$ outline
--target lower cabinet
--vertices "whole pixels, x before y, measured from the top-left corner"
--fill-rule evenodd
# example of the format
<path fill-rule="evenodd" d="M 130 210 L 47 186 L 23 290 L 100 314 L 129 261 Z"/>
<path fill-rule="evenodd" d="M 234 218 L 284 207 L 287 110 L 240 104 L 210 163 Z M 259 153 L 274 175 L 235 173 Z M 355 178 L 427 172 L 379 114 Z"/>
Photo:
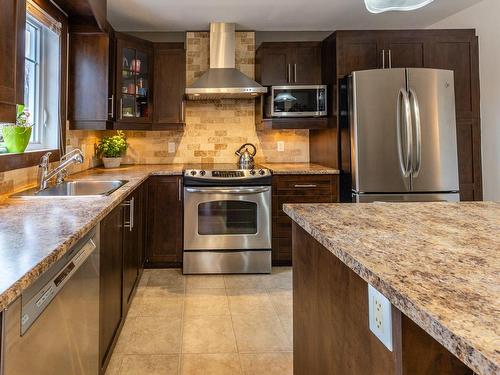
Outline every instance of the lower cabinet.
<path fill-rule="evenodd" d="M 143 206 L 144 202 L 143 185 L 134 191 L 118 206 L 111 211 L 100 223 L 100 325 L 99 330 L 100 334 L 99 347 L 100 373 L 104 374 L 112 353 L 129 307 L 142 270 L 143 260 L 144 226 L 144 211 Z"/>
<path fill-rule="evenodd" d="M 338 175 L 275 175 L 273 178 L 273 210 L 273 226 L 272 231 L 273 235 L 272 250 L 272 255 L 273 265 L 284 266 L 288 266 L 292 264 L 292 221 L 283 211 L 283 204 L 288 203 L 329 203 L 338 202 Z"/>
<path fill-rule="evenodd" d="M 147 232 L 145 257 L 145 267 L 161 267 L 180 266 L 182 262 L 183 238 L 183 208 L 182 177 L 178 176 L 151 176 L 147 183 Z"/>
<path fill-rule="evenodd" d="M 101 250 L 100 257 L 100 327 L 99 352 L 100 368 L 103 369 L 107 366 L 114 344 L 119 332 L 123 316 L 122 295 L 123 244 L 123 227 L 124 211 L 122 206 L 118 206 L 100 222 L 100 246 Z"/>

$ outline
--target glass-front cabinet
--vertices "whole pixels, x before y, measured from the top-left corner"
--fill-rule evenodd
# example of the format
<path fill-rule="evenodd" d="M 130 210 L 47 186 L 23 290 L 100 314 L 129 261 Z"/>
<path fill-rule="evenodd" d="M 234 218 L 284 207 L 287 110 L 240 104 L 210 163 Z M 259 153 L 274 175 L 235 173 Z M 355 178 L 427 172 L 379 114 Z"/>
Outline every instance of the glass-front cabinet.
<path fill-rule="evenodd" d="M 151 90 L 153 82 L 153 71 L 152 67 L 153 57 L 153 50 L 146 45 L 137 43 L 134 39 L 130 38 L 124 39 L 118 37 L 117 44 L 117 75 L 116 80 L 117 88 L 116 92 L 117 96 L 116 119 L 118 123 L 152 123 L 152 94 Z"/>

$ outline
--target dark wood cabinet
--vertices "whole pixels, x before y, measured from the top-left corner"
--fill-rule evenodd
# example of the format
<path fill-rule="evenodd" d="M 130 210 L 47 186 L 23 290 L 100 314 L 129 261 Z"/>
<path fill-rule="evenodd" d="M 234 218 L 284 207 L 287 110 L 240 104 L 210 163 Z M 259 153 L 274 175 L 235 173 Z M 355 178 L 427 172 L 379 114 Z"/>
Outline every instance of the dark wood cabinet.
<path fill-rule="evenodd" d="M 118 206 L 101 221 L 100 228 L 100 309 L 100 325 L 99 329 L 100 337 L 99 352 L 100 368 L 106 367 L 112 350 L 121 326 L 123 316 L 122 295 L 123 246 L 123 227 L 124 211 L 122 206 Z"/>
<path fill-rule="evenodd" d="M 292 84 L 321 84 L 321 43 L 317 42 L 263 42 L 256 52 L 256 80 L 265 86 Z"/>
<path fill-rule="evenodd" d="M 147 225 L 146 256 L 145 263 L 146 267 L 171 266 L 179 266 L 182 261 L 183 217 L 182 177 L 176 176 L 151 176 L 147 183 Z"/>
<path fill-rule="evenodd" d="M 153 78 L 153 61 L 154 59 L 152 43 L 126 34 L 118 33 L 116 35 L 117 42 L 116 45 L 116 95 L 117 103 L 115 125 L 115 129 L 150 129 L 153 117 L 153 102 L 152 98 Z"/>
<path fill-rule="evenodd" d="M 396 308 L 392 307 L 393 350 L 389 351 L 370 330 L 368 322 L 368 288 L 366 282 L 295 223 L 293 229 L 293 254 L 294 258 L 293 289 L 294 374 L 300 375 L 311 374 L 390 375 L 402 374 L 407 375 L 473 375 L 473 371 L 468 368 L 458 359 Z"/>
<path fill-rule="evenodd" d="M 90 129 L 97 130 L 112 129 L 116 103 L 114 91 L 114 71 L 112 62 L 114 58 L 114 41 L 112 33 L 94 32 L 70 32 L 69 37 L 68 106 L 68 117 L 70 129 Z"/>
<path fill-rule="evenodd" d="M 139 186 L 124 202 L 124 220 L 123 243 L 123 301 L 124 311 L 128 311 L 133 295 L 136 286 L 141 272 L 142 264 L 142 257 L 144 238 L 143 207 L 143 188 Z"/>
<path fill-rule="evenodd" d="M 153 117 L 154 121 L 153 128 L 158 129 L 183 126 L 185 121 L 185 104 L 184 97 L 186 85 L 186 54 L 183 43 L 154 43 L 154 113 Z"/>
<path fill-rule="evenodd" d="M 283 211 L 283 204 L 288 203 L 327 203 L 338 202 L 338 176 L 334 175 L 273 175 L 273 195 L 272 200 L 273 232 L 272 256 L 274 265 L 291 265 L 292 261 L 292 221 Z"/>
<path fill-rule="evenodd" d="M 0 0 L 0 8 L 2 11 L 0 26 L 0 54 L 2 59 L 2 63 L 0 71 L 0 122 L 15 122 L 16 116 L 16 104 L 20 104 L 24 103 L 24 76 L 25 30 L 26 4 L 24 0 Z"/>
<path fill-rule="evenodd" d="M 455 71 L 455 88 L 460 191 L 462 200 L 482 200 L 481 146 L 480 129 L 478 40 L 474 30 L 461 29 L 457 30 L 413 30 L 337 31 L 322 42 L 322 61 L 323 83 L 328 85 L 330 97 L 328 111 L 330 130 L 310 130 L 310 161 L 339 168 L 338 147 L 327 146 L 332 144 L 339 145 L 340 133 L 347 130 L 348 126 L 339 115 L 339 108 L 344 109 L 340 102 L 342 85 L 339 81 L 353 71 L 387 67 L 399 68 L 406 67 L 446 69 Z M 347 152 L 342 159 L 349 159 L 349 145 L 343 145 Z"/>

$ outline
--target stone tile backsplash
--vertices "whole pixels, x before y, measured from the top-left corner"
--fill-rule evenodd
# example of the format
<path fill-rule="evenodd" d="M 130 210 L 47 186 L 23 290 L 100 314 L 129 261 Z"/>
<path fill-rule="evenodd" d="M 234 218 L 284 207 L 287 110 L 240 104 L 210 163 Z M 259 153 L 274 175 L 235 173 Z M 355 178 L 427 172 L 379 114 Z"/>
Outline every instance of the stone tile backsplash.
<path fill-rule="evenodd" d="M 242 143 L 254 143 L 257 148 L 256 162 L 309 162 L 309 134 L 307 130 L 272 130 L 256 131 L 254 117 L 254 100 L 226 100 L 208 101 L 187 101 L 186 106 L 186 125 L 182 131 L 127 131 L 129 146 L 123 162 L 129 164 L 184 163 L 210 162 L 219 163 L 232 163 L 238 161 L 234 153 Z M 186 75 L 188 85 L 201 76 L 209 67 L 209 32 L 188 32 L 186 36 L 187 70 Z M 77 172 L 99 165 L 100 161 L 95 156 L 94 146 L 102 136 L 114 133 L 99 131 L 68 131 L 66 143 L 69 148 L 80 147 L 85 154 L 85 164 L 72 167 L 71 172 Z M 254 32 L 236 32 L 236 67 L 250 77 L 254 78 L 255 37 Z M 5 194 L 34 183 L 37 175 L 37 166 L 13 171 L 0 173 L 0 194 Z M 277 152 L 277 141 L 285 141 L 285 152 Z M 174 143 L 176 151 L 169 153 L 168 143 Z"/>

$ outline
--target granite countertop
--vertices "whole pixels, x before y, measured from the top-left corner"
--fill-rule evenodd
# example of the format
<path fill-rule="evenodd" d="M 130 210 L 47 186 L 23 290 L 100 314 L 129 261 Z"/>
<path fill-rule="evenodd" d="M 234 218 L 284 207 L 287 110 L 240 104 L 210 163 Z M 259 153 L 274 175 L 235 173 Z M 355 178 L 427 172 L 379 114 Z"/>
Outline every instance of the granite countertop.
<path fill-rule="evenodd" d="M 128 180 L 128 183 L 108 196 L 59 198 L 42 198 L 14 199 L 4 196 L 0 201 L 0 312 L 13 301 L 41 274 L 65 254 L 68 249 L 73 245 L 113 209 L 119 204 L 139 185 L 151 175 L 182 175 L 184 165 L 148 165 L 146 166 L 125 166 L 114 170 L 93 169 L 71 176 L 71 179 L 109 180 L 113 179 Z"/>
<path fill-rule="evenodd" d="M 284 210 L 290 217 L 357 274 L 384 294 L 394 305 L 478 374 L 485 375 L 500 374 L 500 203 L 476 202 L 458 203 L 315 204 L 295 205 L 285 205 Z"/>
<path fill-rule="evenodd" d="M 310 163 L 260 163 L 260 165 L 271 170 L 273 174 L 277 175 L 284 174 L 302 174 L 306 175 L 331 174 L 339 174 L 339 170 L 332 168 L 323 166 L 318 164 Z"/>

